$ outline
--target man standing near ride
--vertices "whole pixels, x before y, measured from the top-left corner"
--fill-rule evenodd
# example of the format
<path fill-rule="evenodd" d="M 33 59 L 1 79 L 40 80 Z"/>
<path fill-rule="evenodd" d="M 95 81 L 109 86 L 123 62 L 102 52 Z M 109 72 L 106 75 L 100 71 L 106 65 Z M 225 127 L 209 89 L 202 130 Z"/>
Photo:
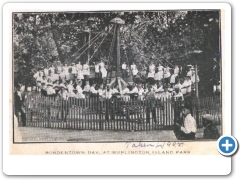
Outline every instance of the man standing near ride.
<path fill-rule="evenodd" d="M 109 115 L 111 115 L 111 119 L 113 119 L 113 115 L 114 117 L 112 110 L 113 112 L 112 101 L 112 95 L 113 93 L 110 85 L 108 83 L 107 87 L 106 92 L 105 98 L 106 96 L 106 107 L 105 118 L 108 122 L 109 120 Z"/>
<path fill-rule="evenodd" d="M 15 86 L 14 97 L 14 112 L 18 120 L 18 125 L 21 126 L 26 126 L 26 116 L 25 107 L 23 101 L 24 103 L 24 99 L 22 94 L 20 90 L 20 86 L 18 84 Z"/>
<path fill-rule="evenodd" d="M 146 121 L 149 125 L 150 121 L 150 113 L 152 113 L 152 118 L 155 123 L 156 123 L 156 114 L 155 99 L 155 94 L 152 90 L 152 86 L 150 85 L 148 85 L 148 90 L 145 95 L 146 109 Z"/>
<path fill-rule="evenodd" d="M 60 119 L 59 116 L 60 116 L 62 121 L 66 122 L 68 113 L 68 94 L 66 90 L 67 90 L 67 89 L 64 84 L 60 84 L 60 88 L 61 88 L 60 92 L 58 93 L 58 97 L 60 100 L 60 106 L 59 110 L 57 114 L 58 119 Z"/>

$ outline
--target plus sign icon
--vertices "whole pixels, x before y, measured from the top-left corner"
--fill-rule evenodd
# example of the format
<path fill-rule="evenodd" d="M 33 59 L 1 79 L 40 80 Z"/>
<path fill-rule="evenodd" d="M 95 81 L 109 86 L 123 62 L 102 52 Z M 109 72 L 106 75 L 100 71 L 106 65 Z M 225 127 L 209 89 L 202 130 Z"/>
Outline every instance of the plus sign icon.
<path fill-rule="evenodd" d="M 236 139 L 232 136 L 221 136 L 218 140 L 217 144 L 218 150 L 221 154 L 225 156 L 229 156 L 233 155 L 236 151 L 238 147 L 238 143 Z"/>

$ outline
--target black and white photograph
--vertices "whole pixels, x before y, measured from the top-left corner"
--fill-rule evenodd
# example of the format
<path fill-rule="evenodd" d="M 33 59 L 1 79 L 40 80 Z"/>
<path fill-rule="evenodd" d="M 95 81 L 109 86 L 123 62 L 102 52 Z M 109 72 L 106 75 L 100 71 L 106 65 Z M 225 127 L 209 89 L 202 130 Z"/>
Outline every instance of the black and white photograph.
<path fill-rule="evenodd" d="M 115 142 L 156 142 L 167 141 L 171 142 L 194 141 L 216 141 L 222 134 L 222 61 L 221 10 L 212 9 L 176 10 L 160 10 L 85 11 L 12 12 L 12 47 L 13 119 L 13 143 L 28 143 L 37 142 L 41 143 L 62 142 L 76 143 Z"/>

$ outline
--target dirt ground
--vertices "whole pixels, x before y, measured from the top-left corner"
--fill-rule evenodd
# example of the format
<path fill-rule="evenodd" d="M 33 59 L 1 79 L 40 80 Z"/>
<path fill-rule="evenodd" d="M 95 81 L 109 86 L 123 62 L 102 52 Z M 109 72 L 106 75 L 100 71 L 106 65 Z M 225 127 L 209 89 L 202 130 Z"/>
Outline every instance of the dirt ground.
<path fill-rule="evenodd" d="M 106 130 L 102 131 L 98 130 L 80 130 L 58 129 L 47 128 L 33 127 L 18 127 L 15 118 L 14 135 L 14 142 L 100 142 L 123 141 L 175 141 L 177 140 L 173 131 L 171 130 L 167 130 L 137 131 L 122 131 Z M 196 138 L 200 140 L 203 135 L 203 127 L 197 130 Z"/>

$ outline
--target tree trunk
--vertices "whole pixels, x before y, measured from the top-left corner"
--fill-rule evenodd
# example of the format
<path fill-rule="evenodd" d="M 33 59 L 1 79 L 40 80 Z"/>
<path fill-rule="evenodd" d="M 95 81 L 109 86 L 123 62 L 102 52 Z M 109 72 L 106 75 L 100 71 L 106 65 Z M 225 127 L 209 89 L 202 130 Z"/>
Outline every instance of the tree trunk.
<path fill-rule="evenodd" d="M 57 48 L 58 53 L 59 57 L 59 59 L 63 65 L 65 63 L 65 59 L 62 52 L 61 47 L 61 46 L 58 42 L 58 38 L 55 32 L 53 32 L 57 30 L 55 29 L 53 23 L 52 18 L 50 15 L 49 18 L 51 27 L 50 30 L 52 34 L 53 39 Z"/>

